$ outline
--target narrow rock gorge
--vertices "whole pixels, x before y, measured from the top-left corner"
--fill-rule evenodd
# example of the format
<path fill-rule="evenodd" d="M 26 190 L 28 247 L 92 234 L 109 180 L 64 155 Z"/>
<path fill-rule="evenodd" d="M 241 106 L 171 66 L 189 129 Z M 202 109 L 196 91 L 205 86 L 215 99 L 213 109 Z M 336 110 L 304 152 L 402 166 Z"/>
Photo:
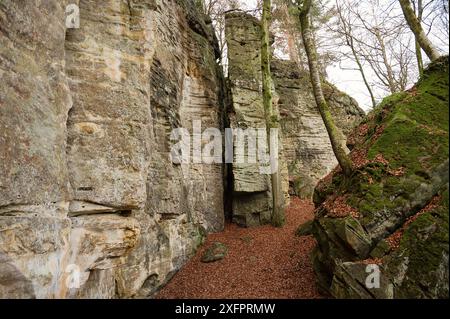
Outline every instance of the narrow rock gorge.
<path fill-rule="evenodd" d="M 219 55 L 217 43 L 210 21 L 200 14 L 193 1 L 132 1 L 111 0 L 104 2 L 47 0 L 40 3 L 8 1 L 0 2 L 0 132 L 0 274 L 0 296 L 22 298 L 115 298 L 150 297 L 193 255 L 207 233 L 222 231 L 224 224 L 226 203 L 232 203 L 234 220 L 244 226 L 256 226 L 270 221 L 270 189 L 267 176 L 256 171 L 234 166 L 230 171 L 223 165 L 182 164 L 174 165 L 170 159 L 171 130 L 182 127 L 190 129 L 196 120 L 204 127 L 224 130 L 224 125 L 264 127 L 260 94 L 259 47 L 256 38 L 260 31 L 259 22 L 247 15 L 233 15 L 227 21 L 230 64 L 230 86 L 226 85 L 221 66 L 217 62 Z M 313 102 L 310 88 L 301 74 L 282 61 L 275 61 L 279 107 L 283 120 L 283 140 L 286 150 L 284 187 L 287 198 L 290 180 L 294 194 L 310 197 L 315 182 L 336 164 L 322 124 Z M 336 110 L 342 107 L 347 126 L 359 119 L 362 113 L 352 100 L 339 93 L 333 94 Z M 81 28 L 65 28 L 65 8 L 70 2 L 80 6 Z M 81 272 L 77 289 L 70 285 L 72 271 Z M 232 94 L 232 105 L 227 97 Z"/>
<path fill-rule="evenodd" d="M 225 163 L 206 164 L 196 160 L 177 164 L 173 160 L 174 131 L 184 128 L 194 138 L 207 129 L 215 129 L 225 146 L 226 129 L 266 129 L 262 94 L 260 20 L 241 11 L 228 12 L 224 17 L 228 62 L 226 71 L 221 63 L 221 52 L 211 18 L 202 13 L 196 0 L 54 0 L 30 1 L 2 0 L 0 4 L 0 298 L 153 298 L 194 255 L 209 234 L 222 232 L 228 222 L 247 228 L 270 224 L 272 209 L 271 175 L 261 174 L 259 164 Z M 324 93 L 341 134 L 341 142 L 346 147 L 358 169 L 350 179 L 344 178 L 338 168 L 329 137 L 315 101 L 308 71 L 302 70 L 294 61 L 272 58 L 274 108 L 280 119 L 279 158 L 285 206 L 296 196 L 294 208 L 309 210 L 297 218 L 302 221 L 313 212 L 312 198 L 316 205 L 315 220 L 308 234 L 314 234 L 318 244 L 313 255 L 314 267 L 321 291 L 335 297 L 390 298 L 394 296 L 441 297 L 448 293 L 448 285 L 440 284 L 440 278 L 448 278 L 448 233 L 442 230 L 448 218 L 436 205 L 448 199 L 448 151 L 448 122 L 442 121 L 443 103 L 448 101 L 448 61 L 444 59 L 430 67 L 425 78 L 411 91 L 390 97 L 368 117 L 351 97 L 324 80 Z M 385 261 L 390 278 L 374 296 L 361 288 L 365 264 L 372 259 Z M 430 275 L 421 281 L 417 279 L 422 257 L 415 253 L 416 249 L 431 256 Z M 67 7 L 70 3 L 79 8 L 80 27 L 67 27 Z M 408 222 L 416 225 L 401 243 L 390 237 Z M 403 105 L 430 106 L 419 99 L 424 95 L 431 100 L 432 117 L 424 117 L 425 110 Z M 429 147 L 424 144 L 430 135 L 438 141 Z M 407 142 L 408 133 L 418 136 L 418 141 Z M 200 148 L 211 141 L 202 138 Z M 398 150 L 406 160 L 398 159 Z"/>

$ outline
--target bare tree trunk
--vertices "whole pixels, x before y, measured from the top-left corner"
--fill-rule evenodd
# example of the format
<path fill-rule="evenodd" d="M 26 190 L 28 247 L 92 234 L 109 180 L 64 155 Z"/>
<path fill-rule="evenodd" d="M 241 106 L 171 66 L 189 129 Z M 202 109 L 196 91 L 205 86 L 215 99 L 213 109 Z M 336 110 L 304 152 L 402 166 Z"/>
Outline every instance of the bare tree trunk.
<path fill-rule="evenodd" d="M 399 0 L 400 4 L 406 20 L 410 28 L 414 34 L 417 42 L 418 42 L 431 61 L 434 61 L 440 57 L 440 55 L 438 51 L 431 42 L 428 38 L 424 31 L 420 22 L 415 14 L 410 2 L 410 0 Z"/>
<path fill-rule="evenodd" d="M 382 55 L 384 66 L 385 64 L 387 74 L 387 78 L 390 91 L 392 94 L 397 92 L 397 86 L 394 79 L 394 76 L 392 68 L 388 60 L 385 43 L 383 38 L 378 28 L 376 29 L 375 30 L 375 35 L 378 41 Z"/>
<path fill-rule="evenodd" d="M 424 68 L 422 53 L 422 50 L 420 45 L 418 41 L 416 39 L 415 44 L 415 48 L 417 61 L 418 65 L 419 75 L 421 77 L 423 76 Z M 419 23 L 422 23 L 423 9 L 423 2 L 422 0 L 418 0 L 417 16 Z"/>
<path fill-rule="evenodd" d="M 271 0 L 264 0 L 263 3 L 262 26 L 261 45 L 261 63 L 262 71 L 263 93 L 263 99 L 267 130 L 270 149 L 270 153 L 278 152 L 278 149 L 272 149 L 272 143 L 270 143 L 270 136 L 271 128 L 278 128 L 279 126 L 278 120 L 275 115 L 273 109 L 272 84 L 272 80 L 270 66 L 270 32 L 269 28 L 271 12 Z M 280 179 L 279 168 L 271 177 L 273 204 L 272 224 L 277 227 L 283 226 L 285 222 L 285 216 L 281 196 L 282 196 Z"/>
<path fill-rule="evenodd" d="M 352 53 L 358 66 L 358 68 L 360 72 L 363 79 L 363 81 L 369 93 L 371 98 L 372 106 L 374 109 L 376 106 L 376 101 L 371 87 L 368 81 L 366 76 L 362 65 L 355 49 L 353 44 L 352 42 L 351 47 Z"/>
<path fill-rule="evenodd" d="M 299 16 L 301 25 L 303 41 L 308 59 L 310 72 L 310 76 L 316 102 L 318 108 L 327 130 L 334 153 L 345 175 L 349 176 L 353 170 L 351 161 L 341 144 L 339 138 L 340 132 L 334 122 L 328 105 L 325 99 L 322 89 L 321 80 L 317 58 L 316 48 L 310 22 L 310 11 L 312 3 L 312 0 L 304 0 Z"/>

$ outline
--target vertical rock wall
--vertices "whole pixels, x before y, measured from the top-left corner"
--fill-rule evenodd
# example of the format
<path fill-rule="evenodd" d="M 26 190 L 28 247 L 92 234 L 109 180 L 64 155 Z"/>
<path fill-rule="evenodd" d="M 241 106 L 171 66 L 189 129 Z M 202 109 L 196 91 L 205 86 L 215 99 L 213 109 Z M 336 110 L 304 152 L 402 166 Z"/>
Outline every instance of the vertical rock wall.
<path fill-rule="evenodd" d="M 316 184 L 319 180 L 330 172 L 337 164 L 324 124 L 316 106 L 308 73 L 300 71 L 294 62 L 274 59 L 271 64 L 275 89 L 276 103 L 275 108 L 280 112 L 280 118 L 283 156 L 287 163 L 288 174 L 285 174 L 285 185 L 289 183 L 290 187 L 290 193 L 305 198 L 311 198 Z M 250 15 L 240 12 L 227 14 L 226 36 L 228 45 L 229 71 L 233 101 L 233 112 L 230 117 L 236 126 L 255 126 L 262 125 L 263 115 L 260 74 L 260 24 L 259 20 Z M 234 196 L 234 214 L 240 216 L 241 210 L 248 211 L 246 206 L 249 196 L 261 199 L 261 204 L 254 208 L 264 213 L 270 208 L 263 205 L 263 200 L 267 200 L 267 181 L 250 169 L 235 166 L 233 170 L 235 181 L 235 191 L 239 194 Z M 348 133 L 355 123 L 362 119 L 364 113 L 353 99 L 341 92 L 331 85 L 326 83 L 324 90 L 337 124 L 344 133 Z M 345 135 L 341 142 L 345 144 Z"/>
<path fill-rule="evenodd" d="M 231 128 L 244 130 L 251 129 L 266 129 L 266 123 L 263 103 L 262 86 L 261 57 L 260 52 L 261 44 L 261 26 L 259 20 L 249 15 L 238 12 L 233 12 L 226 15 L 226 38 L 228 47 L 229 71 L 229 81 L 231 85 L 232 106 L 229 115 Z M 233 220 L 237 223 L 244 226 L 255 226 L 270 223 L 272 211 L 271 176 L 260 173 L 260 163 L 253 164 L 245 157 L 246 163 L 240 163 L 234 162 L 232 171 L 234 183 L 233 196 Z M 280 142 L 280 164 L 284 181 L 287 181 L 287 169 L 284 161 L 283 148 Z M 274 108 L 277 113 L 277 99 L 276 92 L 274 92 Z M 287 194 L 287 183 L 283 182 L 282 187 Z"/>
<path fill-rule="evenodd" d="M 191 128 L 194 120 L 201 120 L 203 128 L 222 128 L 221 113 L 221 74 L 215 62 L 218 57 L 212 30 L 197 11 L 193 1 L 132 0 L 74 1 L 80 7 L 81 28 L 65 29 L 65 9 L 68 1 L 49 0 L 36 2 L 7 0 L 0 3 L 0 187 L 0 297 L 95 297 L 100 298 L 149 296 L 175 272 L 193 253 L 206 233 L 223 229 L 223 165 L 174 165 L 169 158 L 171 129 L 182 127 Z M 74 279 L 79 272 L 79 289 Z"/>
<path fill-rule="evenodd" d="M 66 123 L 71 103 L 71 97 L 64 66 L 65 10 L 65 1 L 50 0 L 37 3 L 28 1 L 0 1 L 0 185 L 0 297 L 57 297 L 62 289 L 63 273 L 59 270 L 64 267 L 67 254 L 71 223 L 68 213 L 71 190 L 69 185 L 66 152 Z"/>
<path fill-rule="evenodd" d="M 281 122 L 283 134 L 283 144 L 285 148 L 285 156 L 288 163 L 291 193 L 304 198 L 311 198 L 317 182 L 325 176 L 338 164 L 333 152 L 327 132 L 320 114 L 317 109 L 308 72 L 301 72 L 294 61 L 274 60 L 272 64 L 272 71 L 277 93 L 280 97 L 278 104 L 281 116 Z M 356 101 L 330 84 L 325 82 L 323 86 L 324 93 L 332 112 L 336 124 L 343 133 L 342 144 L 346 145 L 346 136 L 356 124 L 360 122 L 364 116 L 364 112 L 360 109 Z"/>
<path fill-rule="evenodd" d="M 228 49 L 229 68 L 228 72 L 231 85 L 231 93 L 233 100 L 232 111 L 229 115 L 231 129 L 266 129 L 262 93 L 262 88 L 260 46 L 260 22 L 255 18 L 242 19 L 241 13 L 231 13 L 226 16 L 226 34 Z M 238 164 L 233 163 L 232 173 L 234 182 L 233 195 L 233 220 L 239 224 L 247 226 L 254 226 L 271 222 L 272 202 L 270 176 L 261 174 L 259 164 L 243 163 Z"/>

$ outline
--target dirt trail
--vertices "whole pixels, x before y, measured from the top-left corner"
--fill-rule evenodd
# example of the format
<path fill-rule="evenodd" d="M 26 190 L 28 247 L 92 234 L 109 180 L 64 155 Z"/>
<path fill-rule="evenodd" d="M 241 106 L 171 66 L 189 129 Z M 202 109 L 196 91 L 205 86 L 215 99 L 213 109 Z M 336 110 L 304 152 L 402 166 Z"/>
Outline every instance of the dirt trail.
<path fill-rule="evenodd" d="M 271 298 L 301 299 L 306 298 L 321 298 L 316 288 L 314 275 L 310 258 L 310 254 L 316 243 L 312 237 L 295 237 L 295 231 L 299 225 L 313 218 L 313 206 L 311 202 L 293 198 L 290 206 L 286 212 L 287 224 L 281 229 L 269 226 L 247 229 L 231 224 L 227 224 L 224 232 L 208 236 L 206 243 L 193 258 L 156 297 L 162 299 L 184 298 L 195 299 L 199 298 L 210 299 Z M 200 261 L 202 254 L 216 241 L 226 244 L 228 248 L 228 255 L 222 260 L 214 263 L 206 264 Z"/>

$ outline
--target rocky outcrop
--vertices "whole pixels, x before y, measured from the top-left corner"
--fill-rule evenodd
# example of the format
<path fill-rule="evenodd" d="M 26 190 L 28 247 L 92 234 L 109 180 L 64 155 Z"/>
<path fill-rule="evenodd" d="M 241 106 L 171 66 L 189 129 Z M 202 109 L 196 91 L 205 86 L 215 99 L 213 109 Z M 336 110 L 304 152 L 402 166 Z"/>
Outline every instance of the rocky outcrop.
<path fill-rule="evenodd" d="M 151 296 L 194 252 L 207 232 L 218 231 L 223 228 L 223 165 L 173 164 L 170 158 L 170 132 L 180 127 L 191 128 L 194 120 L 199 120 L 204 128 L 222 128 L 221 72 L 216 63 L 217 47 L 211 27 L 197 11 L 194 1 L 128 0 L 88 1 L 68 1 L 20 2 L 7 0 L 0 2 L 0 109 L 0 297 L 80 297 L 102 298 Z M 70 2 L 76 3 L 80 9 L 81 25 L 79 29 L 65 29 L 65 6 Z"/>
<path fill-rule="evenodd" d="M 280 138 L 280 161 L 282 168 L 283 186 L 287 199 L 290 194 L 306 198 L 312 198 L 314 187 L 321 178 L 328 174 L 337 163 L 324 124 L 316 106 L 308 73 L 300 71 L 294 62 L 274 59 L 271 64 L 274 83 L 274 108 L 279 115 L 281 127 Z M 232 100 L 232 105 L 229 115 L 232 128 L 265 127 L 263 104 L 261 90 L 260 21 L 251 15 L 240 12 L 233 12 L 226 15 L 226 36 L 228 48 L 228 69 Z M 234 179 L 233 212 L 234 219 L 241 224 L 249 226 L 261 224 L 270 221 L 271 201 L 269 176 L 258 174 L 258 165 L 254 164 L 234 165 L 232 172 Z M 324 83 L 324 91 L 338 125 L 344 133 L 348 133 L 355 124 L 362 119 L 364 113 L 353 99 L 338 90 L 330 84 Z M 347 139 L 342 135 L 342 144 Z"/>
<path fill-rule="evenodd" d="M 266 129 L 262 94 L 259 47 L 260 31 L 259 21 L 255 18 L 242 19 L 240 13 L 231 13 L 226 16 L 226 35 L 228 47 L 229 72 L 230 88 L 233 101 L 232 110 L 229 114 L 230 127 L 234 129 Z M 242 226 L 255 226 L 270 223 L 272 211 L 272 197 L 270 175 L 260 174 L 259 163 L 233 163 L 232 173 L 233 177 L 233 202 L 232 206 L 233 220 Z M 251 43 L 250 41 L 256 42 L 256 44 Z"/>
<path fill-rule="evenodd" d="M 290 193 L 305 199 L 311 199 L 317 182 L 330 172 L 337 164 L 325 126 L 316 105 L 308 72 L 299 70 L 295 62 L 275 59 L 272 63 L 272 71 L 276 90 L 279 97 L 278 104 L 281 118 L 284 152 L 289 172 Z M 342 143 L 346 144 L 346 136 L 356 124 L 362 120 L 364 113 L 359 107 L 356 101 L 326 81 L 323 85 L 324 93 L 333 115 L 336 125 L 342 130 Z"/>
<path fill-rule="evenodd" d="M 232 110 L 225 114 L 228 97 L 221 68 L 216 62 L 220 55 L 210 21 L 198 12 L 195 0 L 108 0 L 104 1 L 72 0 L 51 0 L 34 2 L 5 0 L 0 2 L 0 161 L 0 298 L 145 298 L 153 295 L 194 253 L 207 233 L 223 230 L 225 200 L 232 197 L 223 184 L 232 184 L 234 220 L 246 227 L 270 222 L 272 201 L 269 176 L 261 173 L 256 165 L 234 165 L 230 177 L 223 164 L 173 163 L 171 159 L 171 132 L 178 128 L 192 128 L 195 121 L 203 127 L 222 130 L 228 120 L 233 128 L 265 128 L 260 88 L 259 21 L 239 13 L 231 16 L 234 23 L 228 24 L 231 90 L 233 101 Z M 281 110 L 282 125 L 280 153 L 284 191 L 288 199 L 289 179 L 305 181 L 310 187 L 316 180 L 306 181 L 295 167 L 288 178 L 288 165 L 298 161 L 297 167 L 311 165 L 299 159 L 310 156 L 310 149 L 303 155 L 301 140 L 294 131 L 303 127 L 286 128 L 286 118 L 307 114 L 294 96 L 303 92 L 303 87 L 284 85 L 286 77 L 275 61 L 274 107 Z M 358 113 L 351 100 L 331 87 L 328 94 L 337 106 L 348 105 L 338 116 L 350 124 Z M 81 27 L 74 29 L 66 27 L 66 7 L 74 3 L 80 10 Z M 307 125 L 321 127 L 320 134 L 325 139 L 323 124 L 315 112 L 316 120 Z M 290 101 L 297 101 L 298 110 L 285 116 Z M 325 173 L 328 163 L 307 169 Z M 317 151 L 327 143 L 307 147 Z M 299 147 L 299 152 L 292 153 L 292 147 Z M 284 161 L 285 149 L 291 154 Z M 323 162 L 332 161 L 324 155 Z"/>
<path fill-rule="evenodd" d="M 449 298 L 448 274 L 449 248 L 448 229 L 449 209 L 448 188 L 449 178 L 448 145 L 449 141 L 448 130 L 448 57 L 443 57 L 428 68 L 423 77 L 411 90 L 388 97 L 374 110 L 349 137 L 353 150 L 351 154 L 356 170 L 351 177 L 344 178 L 338 169 L 320 182 L 315 192 L 316 216 L 313 227 L 313 232 L 319 244 L 313 255 L 315 271 L 321 288 L 337 298 Z"/>

